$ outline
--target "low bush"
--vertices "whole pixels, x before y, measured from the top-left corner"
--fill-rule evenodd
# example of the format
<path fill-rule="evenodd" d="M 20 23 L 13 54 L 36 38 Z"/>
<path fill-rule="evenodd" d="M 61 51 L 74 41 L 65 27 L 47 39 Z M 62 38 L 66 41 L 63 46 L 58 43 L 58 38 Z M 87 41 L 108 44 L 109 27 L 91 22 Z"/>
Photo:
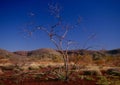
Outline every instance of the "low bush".
<path fill-rule="evenodd" d="M 105 76 L 98 76 L 98 81 L 95 83 L 98 85 L 110 85 L 110 81 L 109 83 L 107 79 Z"/>
<path fill-rule="evenodd" d="M 108 69 L 107 72 L 107 74 L 116 76 L 120 76 L 120 69 Z"/>

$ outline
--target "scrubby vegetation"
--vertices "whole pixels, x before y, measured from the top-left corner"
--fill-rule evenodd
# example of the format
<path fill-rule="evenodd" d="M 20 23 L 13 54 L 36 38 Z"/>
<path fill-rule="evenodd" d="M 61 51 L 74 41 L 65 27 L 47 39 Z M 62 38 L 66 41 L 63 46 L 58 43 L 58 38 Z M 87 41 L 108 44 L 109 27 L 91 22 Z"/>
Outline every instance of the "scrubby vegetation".
<path fill-rule="evenodd" d="M 22 52 L 18 53 L 19 52 L 14 52 L 2 51 L 0 55 L 1 56 L 0 61 L 0 85 L 32 85 L 37 84 L 35 85 L 43 84 L 48 85 L 51 83 L 52 85 L 56 85 L 56 84 L 60 85 L 61 84 L 65 85 L 66 83 L 64 82 L 65 78 L 64 64 L 59 52 L 60 51 L 58 51 L 51 49 L 43 49 L 38 51 L 37 50 L 33 51 L 29 51 L 25 53 L 27 54 L 22 54 Z M 69 79 L 67 83 L 67 85 L 72 85 L 72 84 L 76 85 L 80 84 L 81 85 L 119 85 L 120 83 L 120 62 L 119 64 L 120 58 L 119 53 L 115 54 L 111 54 L 107 51 L 103 52 L 91 51 L 80 51 L 74 52 L 68 51 L 69 57 L 70 55 L 69 68 L 70 66 L 69 75 Z M 6 57 L 6 54 L 9 55 L 9 53 L 12 54 L 10 57 Z M 47 81 L 48 83 L 45 82 Z"/>

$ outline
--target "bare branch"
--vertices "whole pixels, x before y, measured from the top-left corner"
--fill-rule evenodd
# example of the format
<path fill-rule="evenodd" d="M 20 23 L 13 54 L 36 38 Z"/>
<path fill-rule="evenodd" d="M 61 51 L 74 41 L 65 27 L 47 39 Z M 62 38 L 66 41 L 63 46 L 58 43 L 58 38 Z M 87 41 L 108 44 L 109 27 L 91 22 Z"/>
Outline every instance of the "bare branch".
<path fill-rule="evenodd" d="M 67 28 L 62 36 L 62 38 L 63 40 L 66 36 L 68 32 L 68 30 Z"/>
<path fill-rule="evenodd" d="M 60 49 L 61 51 L 61 49 L 57 42 L 56 43 L 56 39 L 55 41 L 52 37 L 52 39 L 50 39 L 55 45 L 59 51 Z"/>
<path fill-rule="evenodd" d="M 96 36 L 96 34 L 94 33 L 90 36 L 89 37 L 84 44 L 83 46 L 84 50 L 88 42 Z M 92 47 L 87 47 L 87 49 L 90 48 Z"/>
<path fill-rule="evenodd" d="M 36 28 L 39 30 L 41 30 L 45 32 L 49 35 L 50 35 L 50 33 L 47 29 L 42 26 L 37 26 Z"/>
<path fill-rule="evenodd" d="M 60 17 L 60 12 L 61 8 L 58 4 L 54 3 L 56 4 L 53 3 L 52 4 L 48 4 L 51 15 L 52 15 L 59 19 Z"/>

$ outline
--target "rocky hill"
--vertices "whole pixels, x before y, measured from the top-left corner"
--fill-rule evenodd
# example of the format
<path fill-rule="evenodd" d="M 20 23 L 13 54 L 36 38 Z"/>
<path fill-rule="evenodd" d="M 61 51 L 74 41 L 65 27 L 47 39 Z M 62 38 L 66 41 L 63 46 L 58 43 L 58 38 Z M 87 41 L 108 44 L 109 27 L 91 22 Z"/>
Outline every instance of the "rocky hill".
<path fill-rule="evenodd" d="M 32 58 L 30 57 L 40 59 L 46 60 L 45 59 L 49 60 L 56 59 L 60 59 L 61 57 L 61 53 L 58 51 L 54 49 L 46 48 L 41 48 L 43 49 L 39 49 L 30 51 L 22 51 L 10 52 L 6 50 L 2 49 L 0 49 L 0 59 L 7 58 L 14 58 L 12 59 L 19 58 L 27 58 L 25 57 L 30 58 Z M 102 50 L 98 51 L 88 50 L 69 50 L 68 53 L 70 55 L 74 53 L 74 54 L 79 55 L 87 55 L 85 54 L 90 55 L 94 58 L 100 58 L 100 57 L 104 58 L 106 56 L 115 56 L 120 57 L 120 49 L 116 49 L 112 50 L 100 51 Z"/>

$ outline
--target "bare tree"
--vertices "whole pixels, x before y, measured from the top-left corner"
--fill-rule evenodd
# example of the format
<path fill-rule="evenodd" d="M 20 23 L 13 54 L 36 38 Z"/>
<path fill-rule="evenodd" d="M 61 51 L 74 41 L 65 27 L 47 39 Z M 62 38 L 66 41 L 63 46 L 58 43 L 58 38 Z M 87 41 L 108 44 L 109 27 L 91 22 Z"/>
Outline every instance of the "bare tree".
<path fill-rule="evenodd" d="M 57 4 L 49 4 L 49 8 L 51 15 L 55 16 L 53 17 L 57 19 L 57 22 L 56 23 L 52 25 L 47 28 L 44 26 L 37 26 L 33 29 L 31 31 L 27 31 L 30 35 L 34 32 L 40 30 L 40 31 L 44 31 L 47 35 L 52 43 L 54 44 L 57 49 L 62 55 L 64 63 L 65 71 L 65 80 L 68 80 L 69 78 L 69 57 L 68 53 L 69 47 L 72 45 L 70 44 L 76 43 L 71 40 L 68 40 L 67 37 L 68 32 L 71 30 L 72 30 L 77 27 L 77 26 L 80 22 L 80 16 L 78 19 L 76 23 L 77 24 L 71 25 L 73 24 L 63 23 L 63 20 L 61 14 L 60 16 L 61 12 L 60 14 L 61 9 L 59 5 Z"/>

